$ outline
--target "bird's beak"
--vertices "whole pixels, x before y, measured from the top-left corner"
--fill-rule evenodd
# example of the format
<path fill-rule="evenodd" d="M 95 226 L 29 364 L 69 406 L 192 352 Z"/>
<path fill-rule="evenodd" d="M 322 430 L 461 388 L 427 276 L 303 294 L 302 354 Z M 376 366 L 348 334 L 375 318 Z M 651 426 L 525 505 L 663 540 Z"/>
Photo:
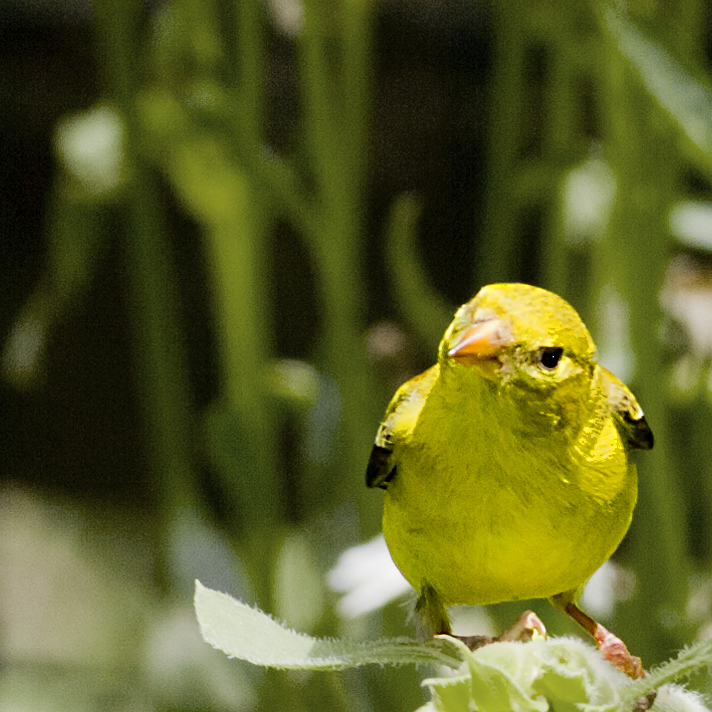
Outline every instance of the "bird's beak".
<path fill-rule="evenodd" d="M 448 350 L 448 355 L 466 365 L 476 365 L 494 367 L 500 366 L 498 357 L 502 349 L 513 344 L 514 340 L 509 322 L 499 319 L 492 319 L 475 324 L 465 331 L 454 345 Z"/>

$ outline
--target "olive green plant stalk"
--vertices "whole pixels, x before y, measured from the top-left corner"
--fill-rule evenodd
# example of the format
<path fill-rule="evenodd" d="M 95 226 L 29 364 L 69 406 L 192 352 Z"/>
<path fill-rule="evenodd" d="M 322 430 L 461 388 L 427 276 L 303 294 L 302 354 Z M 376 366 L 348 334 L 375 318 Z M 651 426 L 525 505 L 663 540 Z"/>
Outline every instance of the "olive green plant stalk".
<path fill-rule="evenodd" d="M 141 138 L 138 111 L 135 100 L 141 80 L 139 31 L 140 2 L 132 0 L 118 5 L 100 0 L 95 3 L 96 29 L 102 56 L 107 95 L 114 101 L 125 126 L 122 169 L 127 177 L 121 192 L 124 215 L 123 243 L 125 247 L 130 300 L 129 309 L 133 328 L 134 359 L 138 376 L 139 401 L 142 407 L 148 444 L 147 456 L 160 492 L 164 536 L 168 537 L 172 526 L 193 509 L 197 500 L 192 469 L 196 444 L 193 426 L 187 363 L 179 314 L 176 276 L 172 267 L 164 215 L 155 174 L 139 149 Z"/>

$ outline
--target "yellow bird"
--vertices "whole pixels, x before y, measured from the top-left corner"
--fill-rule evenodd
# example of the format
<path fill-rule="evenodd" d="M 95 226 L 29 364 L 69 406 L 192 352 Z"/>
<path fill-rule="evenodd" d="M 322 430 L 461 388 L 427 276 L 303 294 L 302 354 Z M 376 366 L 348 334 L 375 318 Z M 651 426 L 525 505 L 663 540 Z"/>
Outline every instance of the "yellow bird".
<path fill-rule="evenodd" d="M 452 633 L 445 607 L 455 604 L 485 604 L 531 598 L 548 598 L 594 636 L 603 655 L 633 678 L 643 676 L 641 661 L 629 654 L 623 642 L 576 607 L 576 599 L 584 583 L 614 552 L 629 527 L 637 495 L 637 473 L 628 456 L 632 449 L 651 449 L 654 440 L 639 404 L 625 385 L 595 361 L 595 344 L 579 316 L 567 302 L 549 291 L 523 284 L 495 284 L 486 287 L 459 309 L 440 343 L 437 364 L 400 387 L 390 402 L 375 441 L 366 475 L 367 486 L 385 488 L 383 531 L 394 562 L 419 594 L 417 609 L 424 628 L 431 634 Z M 542 625 L 529 613 L 528 625 Z"/>

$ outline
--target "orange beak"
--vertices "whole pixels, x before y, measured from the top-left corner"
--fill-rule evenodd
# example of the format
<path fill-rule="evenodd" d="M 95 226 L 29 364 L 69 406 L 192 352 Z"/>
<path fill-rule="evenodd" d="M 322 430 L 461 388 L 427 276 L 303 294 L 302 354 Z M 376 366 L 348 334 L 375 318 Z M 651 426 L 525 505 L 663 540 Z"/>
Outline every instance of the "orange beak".
<path fill-rule="evenodd" d="M 448 351 L 448 355 L 465 364 L 476 364 L 476 363 L 497 361 L 501 349 L 514 343 L 509 322 L 498 319 L 492 319 L 474 325 L 464 332 L 459 339 Z"/>

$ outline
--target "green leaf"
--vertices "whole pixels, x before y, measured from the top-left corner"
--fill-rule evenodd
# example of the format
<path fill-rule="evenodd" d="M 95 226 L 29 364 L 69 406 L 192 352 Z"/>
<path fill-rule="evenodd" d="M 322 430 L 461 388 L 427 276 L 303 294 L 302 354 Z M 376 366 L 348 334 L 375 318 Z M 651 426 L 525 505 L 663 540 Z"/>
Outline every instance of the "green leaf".
<path fill-rule="evenodd" d="M 552 707 L 559 712 L 579 712 L 578 704 L 606 705 L 612 709 L 618 708 L 620 698 L 617 690 L 631 682 L 627 677 L 601 658 L 596 650 L 577 639 L 556 638 L 547 640 L 537 640 L 526 644 L 509 642 L 503 642 L 487 646 L 469 654 L 467 660 L 469 672 L 468 676 L 435 678 L 424 681 L 432 690 L 434 707 L 440 712 L 457 712 L 461 709 L 485 710 L 489 712 L 546 712 Z M 469 679 L 467 685 L 468 706 L 462 707 L 462 679 Z"/>
<path fill-rule="evenodd" d="M 640 681 L 633 681 L 602 658 L 598 651 L 578 639 L 570 638 L 554 638 L 526 643 L 503 642 L 487 646 L 469 654 L 466 661 L 469 674 L 452 677 L 432 678 L 423 682 L 432 689 L 432 707 L 439 712 L 459 712 L 465 710 L 544 712 L 552 708 L 559 712 L 578 712 L 582 709 L 612 712 L 629 712 L 638 700 L 656 690 L 655 712 L 700 712 L 706 709 L 699 696 L 678 686 L 666 684 L 709 664 L 712 642 L 708 641 L 682 654 L 678 659 L 665 664 Z"/>
<path fill-rule="evenodd" d="M 365 643 L 335 639 L 318 639 L 289 630 L 264 613 L 234 599 L 226 594 L 211 590 L 196 581 L 194 604 L 202 635 L 207 642 L 231 656 L 259 665 L 284 669 L 335 670 L 370 664 L 441 664 L 459 668 L 468 651 L 465 646 L 451 638 L 444 638 L 422 643 L 404 638 L 399 638 Z"/>
<path fill-rule="evenodd" d="M 432 698 L 430 706 L 417 711 L 432 710 L 439 712 L 469 712 L 471 696 L 471 679 L 469 675 L 463 675 L 443 678 L 426 680 L 422 683 L 431 687 Z"/>

